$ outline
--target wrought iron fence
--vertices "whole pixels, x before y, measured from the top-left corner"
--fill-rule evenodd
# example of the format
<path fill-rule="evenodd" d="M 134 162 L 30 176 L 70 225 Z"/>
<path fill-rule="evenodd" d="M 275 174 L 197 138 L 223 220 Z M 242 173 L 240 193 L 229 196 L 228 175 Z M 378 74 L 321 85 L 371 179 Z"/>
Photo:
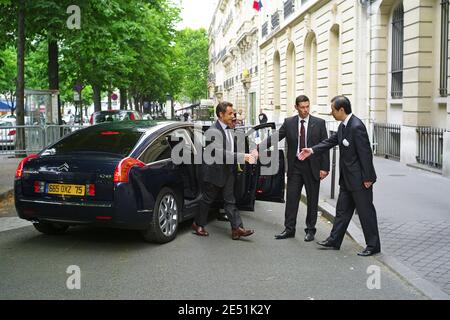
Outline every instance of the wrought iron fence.
<path fill-rule="evenodd" d="M 419 127 L 415 130 L 418 134 L 417 136 L 418 142 L 418 146 L 416 159 L 418 163 L 437 168 L 441 169 L 443 161 L 443 134 L 446 129 L 427 127 Z"/>
<path fill-rule="evenodd" d="M 394 159 L 400 161 L 400 143 L 401 125 L 391 124 L 374 123 L 373 137 L 374 143 L 374 154 L 387 158 Z"/>

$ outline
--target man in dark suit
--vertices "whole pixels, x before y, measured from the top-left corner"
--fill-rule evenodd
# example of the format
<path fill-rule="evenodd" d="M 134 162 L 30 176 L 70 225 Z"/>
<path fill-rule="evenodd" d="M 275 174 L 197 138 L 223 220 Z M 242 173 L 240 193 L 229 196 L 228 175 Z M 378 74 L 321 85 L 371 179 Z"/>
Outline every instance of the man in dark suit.
<path fill-rule="evenodd" d="M 374 169 L 372 152 L 366 128 L 361 120 L 352 114 L 350 99 L 343 96 L 337 96 L 332 99 L 331 109 L 332 114 L 335 119 L 342 122 L 334 135 L 311 148 L 303 148 L 299 158 L 303 160 L 310 156 L 326 152 L 334 146 L 339 145 L 340 155 L 340 161 L 339 165 L 340 175 L 339 181 L 340 189 L 336 210 L 336 215 L 330 236 L 324 241 L 317 243 L 326 248 L 339 249 L 355 209 L 358 213 L 366 242 L 366 248 L 357 254 L 361 256 L 369 256 L 380 252 L 381 248 L 375 208 L 373 204 L 373 191 L 372 186 L 376 179 L 376 174 Z"/>
<path fill-rule="evenodd" d="M 235 204 L 234 187 L 236 165 L 240 158 L 250 163 L 254 162 L 253 155 L 240 153 L 235 152 L 237 145 L 232 132 L 234 115 L 233 106 L 230 102 L 220 102 L 216 108 L 216 113 L 218 120 L 208 130 L 205 134 L 206 137 L 213 137 L 211 144 L 205 149 L 205 164 L 203 167 L 203 174 L 204 188 L 199 210 L 194 220 L 192 227 L 196 235 L 203 236 L 207 236 L 210 234 L 204 228 L 207 222 L 208 213 L 209 209 L 219 192 L 222 192 L 225 212 L 230 222 L 232 230 L 232 239 L 237 241 L 241 237 L 247 237 L 255 232 L 244 228 L 240 214 Z M 213 158 L 206 159 L 208 155 L 206 149 L 213 151 Z"/>
<path fill-rule="evenodd" d="M 328 152 L 321 155 L 312 157 L 306 161 L 299 161 L 298 156 L 303 147 L 314 145 L 327 138 L 326 124 L 324 120 L 310 115 L 310 102 L 308 97 L 302 94 L 296 98 L 295 107 L 299 114 L 292 117 L 286 118 L 278 133 L 280 141 L 285 138 L 287 143 L 288 150 L 287 155 L 288 164 L 287 181 L 287 194 L 285 210 L 285 229 L 279 234 L 275 235 L 275 239 L 283 239 L 295 237 L 297 217 L 302 188 L 305 186 L 307 197 L 307 217 L 306 215 L 305 241 L 312 241 L 316 232 L 316 228 L 320 182 L 323 179 L 328 175 L 330 164 Z M 267 146 L 271 143 L 269 137 Z"/>

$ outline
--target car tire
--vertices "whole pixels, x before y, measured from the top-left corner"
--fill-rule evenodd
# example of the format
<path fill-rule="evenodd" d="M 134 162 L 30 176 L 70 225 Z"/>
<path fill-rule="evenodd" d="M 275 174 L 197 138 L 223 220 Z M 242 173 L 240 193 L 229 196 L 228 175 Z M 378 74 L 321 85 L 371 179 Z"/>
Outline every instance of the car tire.
<path fill-rule="evenodd" d="M 36 228 L 35 229 L 42 233 L 52 235 L 59 235 L 65 233 L 69 227 L 68 225 L 59 224 L 55 223 L 43 222 L 37 222 L 39 223 L 35 223 L 32 225 Z"/>
<path fill-rule="evenodd" d="M 170 242 L 176 237 L 181 211 L 180 200 L 176 193 L 170 188 L 164 187 L 159 193 L 156 199 L 151 222 L 148 228 L 140 232 L 147 242 L 165 243 Z"/>

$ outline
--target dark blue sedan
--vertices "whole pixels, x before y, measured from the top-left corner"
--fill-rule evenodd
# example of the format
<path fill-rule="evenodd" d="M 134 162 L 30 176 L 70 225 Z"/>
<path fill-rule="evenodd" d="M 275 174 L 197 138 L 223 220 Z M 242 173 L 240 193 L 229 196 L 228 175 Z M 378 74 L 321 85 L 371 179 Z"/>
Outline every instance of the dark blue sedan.
<path fill-rule="evenodd" d="M 174 145 L 170 137 L 176 136 L 181 137 L 180 141 L 196 152 L 194 125 L 190 123 L 133 121 L 100 124 L 76 131 L 44 149 L 38 155 L 31 155 L 21 161 L 17 169 L 15 181 L 15 206 L 20 217 L 33 222 L 35 229 L 46 234 L 61 234 L 73 225 L 89 225 L 139 230 L 147 241 L 163 243 L 173 240 L 176 236 L 179 223 L 194 217 L 198 209 L 202 190 L 202 164 L 174 164 L 171 158 L 171 150 Z M 237 203 L 240 209 L 253 210 L 255 199 L 283 202 L 284 194 L 284 157 L 280 149 L 280 162 L 278 174 L 264 176 L 260 175 L 260 165 L 245 164 L 239 167 L 235 186 Z M 274 123 L 257 126 L 252 134 L 256 137 L 263 137 L 263 131 L 275 129 Z M 220 199 L 216 205 L 220 206 Z"/>

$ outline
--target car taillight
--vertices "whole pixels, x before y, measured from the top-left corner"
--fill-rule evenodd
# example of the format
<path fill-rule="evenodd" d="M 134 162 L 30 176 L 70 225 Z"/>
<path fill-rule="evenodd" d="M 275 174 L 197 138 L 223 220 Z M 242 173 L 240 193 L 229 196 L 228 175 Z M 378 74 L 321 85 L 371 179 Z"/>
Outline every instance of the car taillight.
<path fill-rule="evenodd" d="M 35 181 L 34 184 L 34 192 L 37 193 L 44 193 L 45 189 L 45 182 L 39 181 Z"/>
<path fill-rule="evenodd" d="M 132 112 L 130 115 L 130 120 L 136 120 L 135 116 Z"/>
<path fill-rule="evenodd" d="M 93 122 L 93 115 L 91 115 L 90 118 L 89 122 L 92 126 Z"/>
<path fill-rule="evenodd" d="M 8 136 L 12 136 L 16 134 L 16 130 L 11 130 L 10 132 L 9 130 Z"/>
<path fill-rule="evenodd" d="M 145 165 L 144 163 L 136 159 L 129 157 L 122 159 L 117 166 L 114 173 L 114 183 L 124 182 L 128 182 L 129 180 L 128 174 L 129 174 L 130 169 L 134 166 L 144 167 Z"/>
<path fill-rule="evenodd" d="M 86 195 L 89 196 L 95 196 L 95 185 L 93 184 L 86 184 Z"/>
<path fill-rule="evenodd" d="M 35 154 L 33 154 L 29 156 L 24 158 L 19 164 L 16 171 L 15 176 L 17 178 L 21 178 L 23 174 L 23 168 L 26 162 L 34 158 L 36 158 L 39 156 Z"/>

